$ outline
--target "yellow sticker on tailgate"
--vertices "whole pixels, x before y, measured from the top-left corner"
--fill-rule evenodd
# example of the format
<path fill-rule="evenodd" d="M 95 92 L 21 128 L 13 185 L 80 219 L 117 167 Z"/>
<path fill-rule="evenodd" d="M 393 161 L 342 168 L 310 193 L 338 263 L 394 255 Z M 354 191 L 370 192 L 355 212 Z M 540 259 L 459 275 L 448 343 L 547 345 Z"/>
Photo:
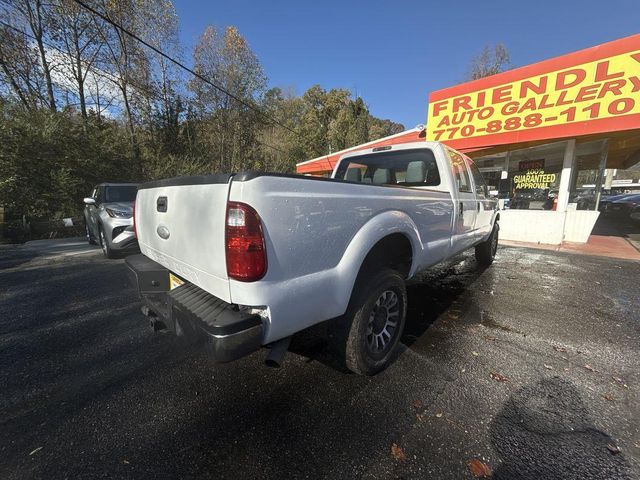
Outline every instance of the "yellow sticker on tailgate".
<path fill-rule="evenodd" d="M 183 280 L 172 273 L 169 273 L 170 286 L 170 290 L 172 290 L 184 284 L 184 280 Z"/>

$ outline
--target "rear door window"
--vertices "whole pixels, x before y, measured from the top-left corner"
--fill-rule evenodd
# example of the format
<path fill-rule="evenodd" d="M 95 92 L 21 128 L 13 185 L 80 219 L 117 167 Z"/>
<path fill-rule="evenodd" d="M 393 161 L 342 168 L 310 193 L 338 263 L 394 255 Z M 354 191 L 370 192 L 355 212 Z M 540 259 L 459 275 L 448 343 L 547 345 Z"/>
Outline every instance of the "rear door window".
<path fill-rule="evenodd" d="M 447 148 L 450 160 L 452 170 L 459 192 L 473 193 L 471 180 L 470 177 L 469 172 L 464 159 L 462 155 L 453 149 Z"/>
<path fill-rule="evenodd" d="M 472 174 L 475 186 L 476 194 L 479 196 L 488 196 L 488 188 L 482 174 L 478 168 L 475 164 L 470 158 L 466 157 L 466 161 L 469 168 Z"/>
<path fill-rule="evenodd" d="M 362 183 L 413 187 L 436 186 L 440 185 L 441 181 L 434 153 L 429 149 L 405 149 L 394 151 L 387 151 L 348 158 L 341 161 L 335 176 L 336 179 Z"/>

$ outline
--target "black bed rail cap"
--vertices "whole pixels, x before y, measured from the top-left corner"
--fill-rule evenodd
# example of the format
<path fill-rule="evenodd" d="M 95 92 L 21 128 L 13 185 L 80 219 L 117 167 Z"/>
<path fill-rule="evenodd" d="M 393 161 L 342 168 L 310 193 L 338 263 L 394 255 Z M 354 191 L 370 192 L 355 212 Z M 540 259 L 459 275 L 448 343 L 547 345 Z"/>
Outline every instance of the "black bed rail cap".
<path fill-rule="evenodd" d="M 230 173 L 226 174 L 216 174 L 193 176 L 182 176 L 152 181 L 141 184 L 137 189 L 146 189 L 162 187 L 195 185 L 218 184 L 224 184 L 228 183 L 233 174 Z"/>

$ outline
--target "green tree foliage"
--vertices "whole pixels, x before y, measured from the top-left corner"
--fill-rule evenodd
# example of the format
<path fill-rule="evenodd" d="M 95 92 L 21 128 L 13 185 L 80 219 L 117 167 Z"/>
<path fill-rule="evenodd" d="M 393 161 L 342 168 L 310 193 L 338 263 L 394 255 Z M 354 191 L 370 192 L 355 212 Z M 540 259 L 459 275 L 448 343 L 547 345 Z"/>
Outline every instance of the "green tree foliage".
<path fill-rule="evenodd" d="M 115 122 L 99 121 L 94 114 L 85 120 L 77 113 L 68 111 L 55 113 L 47 109 L 27 111 L 15 103 L 1 101 L 0 106 L 0 196 L 0 203 L 15 216 L 25 215 L 32 218 L 58 218 L 78 214 L 82 204 L 82 198 L 88 194 L 92 186 L 101 181 L 129 181 L 137 179 L 138 167 L 131 155 L 127 135 L 127 130 Z"/>
<path fill-rule="evenodd" d="M 194 70 L 243 101 L 236 101 L 200 78 L 194 77 L 70 0 L 8 0 L 0 10 L 8 26 L 0 26 L 0 203 L 13 217 L 56 218 L 81 214 L 83 198 L 96 183 L 107 181 L 143 181 L 154 178 L 255 169 L 293 173 L 296 163 L 402 131 L 404 126 L 372 116 L 364 100 L 345 89 L 325 89 L 315 84 L 300 96 L 293 90 L 267 86 L 267 78 L 255 53 L 235 26 L 222 29 L 207 26 L 192 52 Z M 183 53 L 178 41 L 178 19 L 171 0 L 92 0 L 104 14 L 175 58 L 182 59 Z"/>

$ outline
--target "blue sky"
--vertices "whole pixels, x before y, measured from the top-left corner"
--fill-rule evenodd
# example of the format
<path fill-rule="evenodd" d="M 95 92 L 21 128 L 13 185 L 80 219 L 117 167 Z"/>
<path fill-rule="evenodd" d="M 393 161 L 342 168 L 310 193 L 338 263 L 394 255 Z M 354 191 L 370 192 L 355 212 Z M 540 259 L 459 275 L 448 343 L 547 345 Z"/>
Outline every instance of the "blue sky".
<path fill-rule="evenodd" d="M 192 47 L 206 25 L 224 26 L 235 25 L 256 53 L 269 79 L 270 86 L 292 87 L 299 95 L 316 82 L 325 88 L 340 87 L 356 90 L 364 99 L 374 115 L 403 123 L 408 129 L 426 121 L 428 92 L 463 82 L 468 69 L 470 59 L 481 51 L 484 45 L 502 42 L 509 48 L 513 67 L 521 66 L 640 32 L 640 0 L 541 0 L 534 2 L 493 0 L 485 1 L 367 1 L 331 0 L 311 1 L 184 0 L 176 2 L 185 54 L 190 64 Z"/>

